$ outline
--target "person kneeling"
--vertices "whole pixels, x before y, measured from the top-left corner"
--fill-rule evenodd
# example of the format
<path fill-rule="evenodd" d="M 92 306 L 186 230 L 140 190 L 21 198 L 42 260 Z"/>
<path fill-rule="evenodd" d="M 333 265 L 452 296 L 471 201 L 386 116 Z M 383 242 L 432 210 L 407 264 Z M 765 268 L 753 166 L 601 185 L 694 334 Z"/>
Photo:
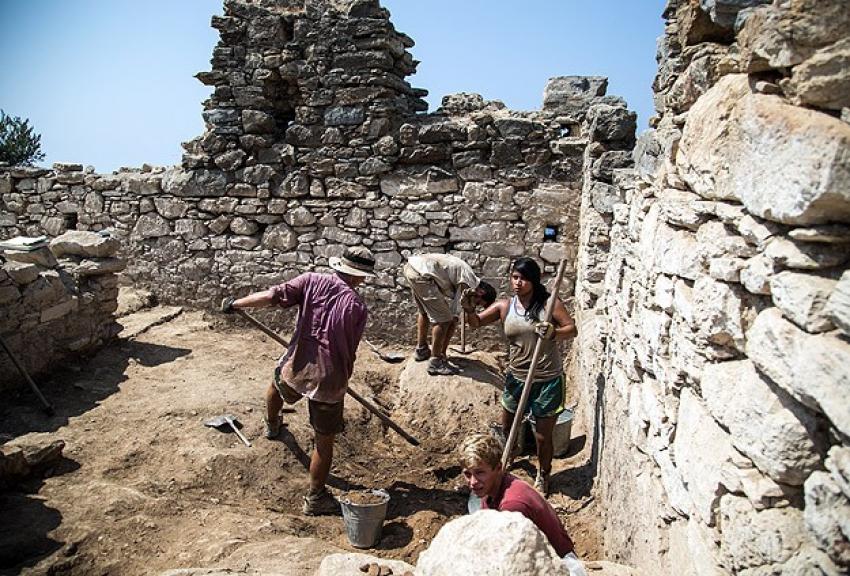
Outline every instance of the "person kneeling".
<path fill-rule="evenodd" d="M 518 512 L 533 522 L 546 537 L 558 556 L 562 558 L 571 576 L 585 576 L 585 572 L 574 552 L 574 545 L 553 508 L 532 486 L 504 470 L 501 464 L 503 445 L 497 438 L 488 434 L 475 434 L 466 438 L 459 447 L 464 476 L 473 494 L 480 499 L 482 509 Z"/>

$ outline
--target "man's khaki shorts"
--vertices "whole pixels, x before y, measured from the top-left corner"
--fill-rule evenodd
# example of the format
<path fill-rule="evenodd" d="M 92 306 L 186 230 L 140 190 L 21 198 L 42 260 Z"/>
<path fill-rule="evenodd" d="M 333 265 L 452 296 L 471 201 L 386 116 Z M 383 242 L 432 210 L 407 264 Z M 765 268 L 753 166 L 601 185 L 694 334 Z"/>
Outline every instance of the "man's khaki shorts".
<path fill-rule="evenodd" d="M 455 318 L 450 309 L 448 300 L 439 289 L 435 281 L 428 277 L 423 277 L 408 264 L 404 266 L 403 273 L 409 284 L 419 312 L 428 318 L 431 323 L 439 324 L 450 322 Z"/>
<path fill-rule="evenodd" d="M 309 423 L 317 434 L 328 435 L 335 435 L 341 433 L 345 426 L 343 414 L 344 400 L 337 403 L 327 403 L 308 399 Z M 294 404 L 304 397 L 280 378 L 280 369 L 276 368 L 274 375 L 274 385 L 279 395 L 286 404 Z"/>

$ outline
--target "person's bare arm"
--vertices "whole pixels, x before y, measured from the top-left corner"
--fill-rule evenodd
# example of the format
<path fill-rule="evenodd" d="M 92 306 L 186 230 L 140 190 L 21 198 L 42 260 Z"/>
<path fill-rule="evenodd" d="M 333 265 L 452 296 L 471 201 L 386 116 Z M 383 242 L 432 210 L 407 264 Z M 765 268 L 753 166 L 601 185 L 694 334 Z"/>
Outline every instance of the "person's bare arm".
<path fill-rule="evenodd" d="M 505 316 L 509 300 L 497 300 L 487 308 L 480 313 L 467 312 L 467 322 L 471 328 L 475 328 L 489 324 L 501 319 Z"/>
<path fill-rule="evenodd" d="M 568 312 L 562 301 L 558 298 L 553 311 L 553 319 L 555 326 L 554 338 L 558 340 L 565 340 L 577 336 L 577 328 L 574 320 Z"/>
<path fill-rule="evenodd" d="M 274 298 L 272 290 L 271 289 L 263 291 L 257 292 L 235 300 L 231 303 L 233 308 L 257 308 L 268 307 L 274 303 Z"/>

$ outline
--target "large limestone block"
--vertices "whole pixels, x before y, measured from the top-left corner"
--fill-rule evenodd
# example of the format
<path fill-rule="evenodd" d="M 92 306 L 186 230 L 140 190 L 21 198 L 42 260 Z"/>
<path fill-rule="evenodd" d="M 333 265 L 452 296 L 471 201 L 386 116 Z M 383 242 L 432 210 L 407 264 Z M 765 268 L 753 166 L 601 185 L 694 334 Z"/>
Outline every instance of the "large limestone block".
<path fill-rule="evenodd" d="M 724 565 L 737 574 L 749 569 L 762 568 L 764 574 L 776 573 L 769 568 L 778 569 L 809 541 L 803 523 L 802 512 L 792 507 L 768 509 L 760 512 L 756 511 L 747 499 L 729 494 L 722 497 L 720 505 L 720 515 L 723 529 L 721 535 L 721 556 Z"/>
<path fill-rule="evenodd" d="M 747 303 L 744 291 L 724 282 L 717 281 L 707 276 L 702 276 L 693 285 L 693 319 L 700 335 L 713 344 L 743 348 L 744 344 L 744 314 Z"/>
<path fill-rule="evenodd" d="M 850 36 L 833 45 L 820 50 L 804 62 L 794 68 L 791 77 L 782 83 L 782 87 L 795 104 L 807 105 L 836 110 L 850 106 Z"/>
<path fill-rule="evenodd" d="M 751 458 L 760 470 L 778 482 L 794 485 L 801 485 L 807 476 L 820 465 L 820 456 L 813 433 L 817 424 L 813 416 L 793 402 L 784 391 L 775 388 L 760 375 L 749 360 L 709 364 L 705 365 L 701 379 L 702 394 L 711 413 L 717 421 L 729 431 L 733 445 L 741 452 Z"/>
<path fill-rule="evenodd" d="M 679 467 L 684 482 L 693 501 L 697 517 L 707 525 L 714 525 L 720 497 L 724 491 L 723 468 L 738 459 L 728 434 L 720 427 L 700 401 L 689 389 L 683 389 L 681 396 L 675 440 L 673 445 L 675 462 Z"/>
<path fill-rule="evenodd" d="M 455 519 L 443 526 L 428 548 L 420 555 L 417 565 L 417 576 L 444 576 L 450 574 L 462 574 L 466 576 L 536 576 L 542 574 L 558 575 L 566 572 L 544 534 L 529 520 L 518 512 L 501 512 L 490 510 L 482 510 L 473 514 Z"/>
<path fill-rule="evenodd" d="M 770 289 L 773 302 L 782 312 L 784 316 L 792 321 L 801 328 L 811 333 L 823 332 L 831 329 L 833 325 L 825 310 L 828 299 L 836 285 L 836 281 L 828 278 L 788 271 L 783 271 L 770 279 Z"/>
<path fill-rule="evenodd" d="M 695 280 L 704 272 L 703 264 L 697 256 L 699 245 L 694 234 L 688 230 L 676 229 L 666 224 L 661 217 L 661 207 L 656 203 L 649 209 L 640 232 L 640 240 L 637 248 L 639 261 L 644 270 L 649 271 L 662 272 L 669 275 Z"/>
<path fill-rule="evenodd" d="M 675 573 L 679 576 L 728 576 L 728 572 L 721 567 L 718 559 L 719 549 L 714 543 L 710 529 L 693 519 L 672 522 L 668 533 L 669 543 L 669 560 L 670 566 L 675 568 Z"/>
<path fill-rule="evenodd" d="M 681 176 L 695 192 L 707 198 L 738 200 L 752 213 L 762 218 L 790 224 L 808 224 L 850 219 L 850 126 L 831 116 L 787 104 L 779 97 L 751 93 L 746 75 L 730 75 L 723 78 L 694 104 L 689 113 L 677 156 L 677 166 Z"/>
<path fill-rule="evenodd" d="M 92 231 L 71 230 L 50 241 L 50 250 L 58 257 L 69 255 L 100 258 L 114 256 L 120 247 L 119 239 L 109 236 L 105 236 Z"/>
<path fill-rule="evenodd" d="M 850 436 L 850 403 L 846 400 L 850 387 L 850 344 L 831 334 L 809 335 L 784 318 L 778 308 L 769 308 L 760 313 L 747 334 L 747 354 L 759 370 L 805 405 L 826 415 L 837 429 Z"/>
<path fill-rule="evenodd" d="M 850 500 L 841 490 L 839 485 L 829 473 L 819 471 L 814 473 L 805 482 L 805 523 L 809 532 L 817 543 L 830 557 L 833 561 L 846 567 L 850 565 Z"/>
<path fill-rule="evenodd" d="M 137 221 L 132 233 L 132 237 L 137 238 L 152 238 L 166 236 L 171 233 L 171 228 L 168 220 L 155 213 L 148 213 L 142 215 Z"/>
<path fill-rule="evenodd" d="M 850 335 L 850 271 L 845 271 L 836 285 L 826 305 L 826 312 L 832 322 L 846 335 Z"/>
<path fill-rule="evenodd" d="M 743 62 L 750 73 L 774 69 L 789 68 L 801 63 L 813 54 L 817 49 L 847 37 L 847 32 L 850 28 L 850 11 L 845 0 L 787 0 L 768 6 L 762 6 L 749 13 L 737 38 Z"/>

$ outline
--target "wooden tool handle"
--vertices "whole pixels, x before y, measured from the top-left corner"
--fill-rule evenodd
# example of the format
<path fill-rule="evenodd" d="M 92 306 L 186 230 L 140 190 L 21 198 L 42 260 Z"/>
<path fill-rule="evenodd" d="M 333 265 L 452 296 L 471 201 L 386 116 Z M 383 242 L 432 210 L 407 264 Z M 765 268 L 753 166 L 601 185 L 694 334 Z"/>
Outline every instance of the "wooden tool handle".
<path fill-rule="evenodd" d="M 349 387 L 346 392 L 350 395 L 358 402 L 379 418 L 411 444 L 415 446 L 419 446 L 420 442 L 404 430 L 376 407 Z M 233 309 L 241 316 L 253 324 L 262 331 L 272 338 L 287 348 L 290 344 L 275 332 L 256 319 L 247 312 L 240 309 Z M 372 346 L 367 340 L 368 345 Z"/>
<path fill-rule="evenodd" d="M 231 418 L 227 418 L 226 421 L 244 444 L 248 447 L 252 446 L 250 442 L 242 433 Z"/>

